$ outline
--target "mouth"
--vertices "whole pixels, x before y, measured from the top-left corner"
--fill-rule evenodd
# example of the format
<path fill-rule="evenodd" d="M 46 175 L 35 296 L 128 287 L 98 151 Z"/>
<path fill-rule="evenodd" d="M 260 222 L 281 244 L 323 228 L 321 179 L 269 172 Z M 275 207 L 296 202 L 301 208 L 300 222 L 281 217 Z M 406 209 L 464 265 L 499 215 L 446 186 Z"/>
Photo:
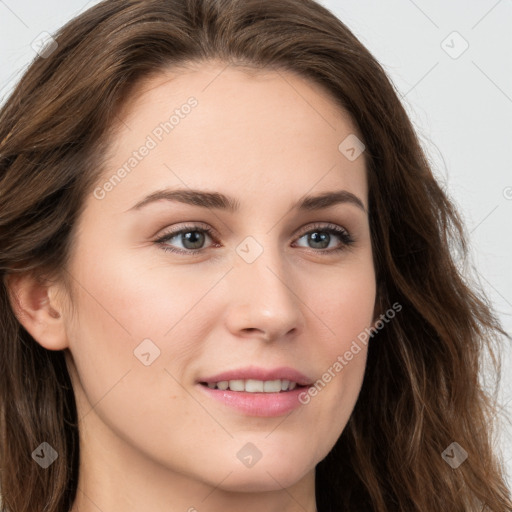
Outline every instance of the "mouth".
<path fill-rule="evenodd" d="M 313 380 L 293 367 L 287 366 L 272 368 L 249 366 L 248 367 L 229 370 L 213 375 L 200 377 L 195 383 L 204 395 L 215 402 L 220 403 L 222 408 L 226 407 L 248 416 L 271 417 L 281 416 L 289 413 L 303 404 L 300 397 L 305 393 L 305 389 L 312 385 Z"/>
<path fill-rule="evenodd" d="M 236 392 L 257 393 L 283 393 L 292 391 L 298 388 L 305 388 L 309 386 L 298 384 L 297 382 L 284 379 L 267 380 L 245 379 L 235 379 L 233 380 L 226 380 L 214 382 L 200 382 L 201 385 L 212 389 L 222 390 L 223 391 L 228 390 Z"/>

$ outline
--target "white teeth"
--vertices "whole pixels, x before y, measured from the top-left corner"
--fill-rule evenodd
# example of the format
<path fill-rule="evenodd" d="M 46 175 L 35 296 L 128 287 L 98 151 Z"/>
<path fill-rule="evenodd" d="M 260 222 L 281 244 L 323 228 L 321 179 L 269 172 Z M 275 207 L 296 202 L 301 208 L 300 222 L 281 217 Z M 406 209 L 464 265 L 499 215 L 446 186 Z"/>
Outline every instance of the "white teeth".
<path fill-rule="evenodd" d="M 263 392 L 264 390 L 264 382 L 259 380 L 247 379 L 245 382 L 245 391 L 248 392 Z"/>
<path fill-rule="evenodd" d="M 278 378 L 278 380 L 268 381 L 264 381 L 263 386 L 263 391 L 266 392 L 280 392 L 281 390 L 281 382 Z"/>
<path fill-rule="evenodd" d="M 229 383 L 229 388 L 233 391 L 244 391 L 245 387 L 244 380 L 230 380 Z"/>
<path fill-rule="evenodd" d="M 290 390 L 294 390 L 297 386 L 298 383 L 283 379 L 284 380 L 279 379 L 268 381 L 264 381 L 253 379 L 248 379 L 244 380 L 240 379 L 235 379 L 237 380 L 222 381 L 215 383 L 207 383 L 207 386 L 211 389 L 215 389 L 224 390 L 229 389 L 233 391 L 258 392 L 262 392 L 273 393 Z"/>

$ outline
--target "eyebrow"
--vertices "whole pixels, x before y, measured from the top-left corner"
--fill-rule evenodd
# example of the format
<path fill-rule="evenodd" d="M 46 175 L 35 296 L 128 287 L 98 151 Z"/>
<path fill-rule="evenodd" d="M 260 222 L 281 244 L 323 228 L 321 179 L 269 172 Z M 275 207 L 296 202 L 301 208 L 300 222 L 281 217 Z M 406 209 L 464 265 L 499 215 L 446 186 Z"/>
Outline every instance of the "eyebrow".
<path fill-rule="evenodd" d="M 153 192 L 137 203 L 127 211 L 138 210 L 154 202 L 163 200 L 179 202 L 200 207 L 225 210 L 235 214 L 240 208 L 240 204 L 238 200 L 217 192 L 210 192 L 192 189 L 164 189 Z M 361 199 L 354 194 L 345 190 L 325 192 L 317 195 L 306 196 L 300 199 L 292 208 L 299 211 L 314 211 L 328 208 L 337 204 L 353 204 L 366 213 L 366 209 Z"/>

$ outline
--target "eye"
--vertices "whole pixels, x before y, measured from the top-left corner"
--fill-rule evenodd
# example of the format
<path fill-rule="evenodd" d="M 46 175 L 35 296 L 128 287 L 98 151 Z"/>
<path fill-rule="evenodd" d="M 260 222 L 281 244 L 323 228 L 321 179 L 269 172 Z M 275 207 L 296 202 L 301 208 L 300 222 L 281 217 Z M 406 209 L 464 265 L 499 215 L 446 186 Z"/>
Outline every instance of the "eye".
<path fill-rule="evenodd" d="M 347 230 L 334 224 L 315 224 L 306 231 L 298 240 L 305 238 L 307 243 L 309 243 L 313 245 L 312 249 L 329 254 L 343 250 L 354 242 L 353 238 Z M 329 248 L 332 241 L 336 239 L 336 238 L 342 242 L 339 244 Z"/>
<path fill-rule="evenodd" d="M 193 255 L 202 251 L 205 238 L 214 238 L 213 230 L 208 227 L 204 227 L 197 225 L 189 225 L 177 230 L 171 231 L 165 234 L 154 242 L 162 246 L 163 250 L 181 254 Z M 172 247 L 168 243 L 174 239 L 178 239 L 184 247 L 183 249 Z"/>
<path fill-rule="evenodd" d="M 197 225 L 188 225 L 176 230 L 168 232 L 155 241 L 164 251 L 168 251 L 180 254 L 193 255 L 203 252 L 206 239 L 210 238 L 216 242 L 214 231 L 210 228 Z M 310 249 L 316 252 L 331 254 L 342 250 L 351 245 L 354 241 L 349 232 L 345 229 L 334 224 L 315 224 L 300 236 L 298 240 L 306 238 L 306 242 L 313 245 Z M 182 244 L 182 248 L 175 247 L 169 243 L 175 239 Z M 329 247 L 335 238 L 339 239 L 339 243 L 333 247 Z"/>

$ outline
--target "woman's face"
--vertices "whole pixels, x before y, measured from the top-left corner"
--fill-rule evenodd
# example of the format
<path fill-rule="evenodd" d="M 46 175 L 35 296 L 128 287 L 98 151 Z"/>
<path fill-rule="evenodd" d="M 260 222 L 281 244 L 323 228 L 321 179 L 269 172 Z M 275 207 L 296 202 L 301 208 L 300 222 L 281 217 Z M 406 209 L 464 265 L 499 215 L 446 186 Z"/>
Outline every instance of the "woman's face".
<path fill-rule="evenodd" d="M 354 144 L 354 124 L 320 88 L 288 72 L 252 73 L 210 62 L 179 73 L 160 75 L 141 86 L 120 117 L 102 179 L 89 197 L 77 230 L 69 270 L 75 284 L 77 316 L 66 317 L 67 359 L 76 392 L 83 441 L 82 460 L 92 463 L 95 457 L 127 468 L 136 461 L 142 471 L 157 467 L 219 488 L 252 491 L 279 489 L 305 478 L 334 445 L 349 419 L 361 387 L 366 361 L 366 345 L 359 343 L 360 350 L 349 360 L 344 356 L 362 331 L 372 325 L 376 290 L 367 211 L 368 202 L 364 153 Z M 276 392 L 285 380 L 300 381 L 304 384 L 322 381 L 313 397 L 306 388 Z M 228 380 L 233 390 L 212 389 L 203 383 Z M 337 201 L 307 199 L 313 197 L 338 192 Z"/>

